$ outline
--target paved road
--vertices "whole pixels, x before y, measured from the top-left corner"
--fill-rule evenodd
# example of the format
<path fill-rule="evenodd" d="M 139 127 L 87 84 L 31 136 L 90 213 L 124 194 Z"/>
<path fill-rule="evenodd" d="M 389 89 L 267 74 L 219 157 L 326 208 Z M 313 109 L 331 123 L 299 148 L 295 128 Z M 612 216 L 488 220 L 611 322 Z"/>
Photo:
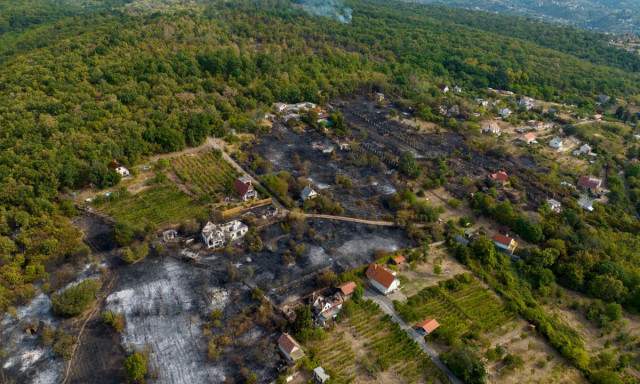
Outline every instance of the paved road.
<path fill-rule="evenodd" d="M 451 370 L 447 368 L 443 361 L 439 357 L 437 353 L 425 342 L 424 337 L 419 334 L 416 330 L 407 325 L 407 323 L 399 316 L 395 310 L 392 302 L 389 298 L 374 291 L 370 287 L 365 290 L 364 295 L 365 298 L 372 299 L 377 304 L 378 304 L 382 311 L 391 316 L 394 321 L 414 339 L 423 350 L 432 360 L 446 375 L 449 379 L 450 383 L 459 384 L 465 384 L 461 380 L 456 377 Z"/>

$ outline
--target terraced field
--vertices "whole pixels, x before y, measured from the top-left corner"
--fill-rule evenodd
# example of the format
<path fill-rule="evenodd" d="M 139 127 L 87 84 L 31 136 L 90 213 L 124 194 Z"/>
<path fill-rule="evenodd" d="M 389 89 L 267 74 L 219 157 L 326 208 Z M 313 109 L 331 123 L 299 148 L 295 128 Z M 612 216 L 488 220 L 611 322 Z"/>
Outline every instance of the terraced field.
<path fill-rule="evenodd" d="M 490 332 L 514 319 L 518 315 L 508 309 L 485 287 L 474 278 L 470 283 L 460 285 L 453 289 L 447 289 L 445 284 L 441 287 L 430 287 L 411 297 L 403 303 L 398 303 L 397 308 L 404 320 L 410 323 L 420 321 L 426 318 L 436 318 L 440 326 L 441 333 L 460 335 L 471 329 Z"/>
<path fill-rule="evenodd" d="M 441 373 L 428 357 L 410 337 L 385 315 L 381 311 L 373 302 L 367 302 L 360 305 L 352 316 L 338 324 L 333 332 L 329 332 L 329 339 L 312 343 L 310 350 L 337 383 L 363 382 L 438 383 L 442 382 L 440 378 Z"/>
<path fill-rule="evenodd" d="M 223 159 L 221 155 L 215 150 L 211 149 L 202 151 L 196 154 L 183 155 L 172 159 L 172 169 L 182 183 L 186 184 L 190 191 L 195 195 L 199 195 L 203 193 L 214 195 L 218 195 L 222 193 L 232 193 L 234 180 L 241 175 L 238 171 Z"/>

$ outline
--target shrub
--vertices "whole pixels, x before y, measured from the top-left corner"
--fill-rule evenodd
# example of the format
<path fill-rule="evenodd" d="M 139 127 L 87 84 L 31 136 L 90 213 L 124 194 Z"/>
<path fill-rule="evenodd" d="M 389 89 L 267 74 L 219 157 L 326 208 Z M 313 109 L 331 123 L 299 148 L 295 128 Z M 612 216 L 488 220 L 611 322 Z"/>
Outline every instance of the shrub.
<path fill-rule="evenodd" d="M 145 377 L 147 373 L 147 358 L 141 351 L 136 351 L 125 360 L 124 368 L 126 377 L 130 380 L 136 382 L 143 382 Z"/>
<path fill-rule="evenodd" d="M 135 263 L 147 257 L 149 253 L 149 248 L 148 244 L 143 242 L 126 249 L 123 251 L 121 256 L 124 262 L 131 264 Z"/>
<path fill-rule="evenodd" d="M 79 315 L 84 312 L 89 305 L 96 297 L 96 295 L 100 287 L 100 283 L 95 280 L 88 279 L 83 281 L 76 285 L 68 288 L 60 294 L 54 294 L 52 297 L 52 306 L 55 314 L 64 317 L 71 317 Z"/>
<path fill-rule="evenodd" d="M 459 199 L 453 198 L 448 201 L 448 204 L 451 208 L 456 209 L 460 207 L 461 203 L 461 202 Z"/>
<path fill-rule="evenodd" d="M 103 321 L 114 329 L 118 333 L 122 333 L 124 329 L 125 323 L 125 318 L 123 314 L 118 314 L 108 311 L 102 312 L 102 317 Z"/>

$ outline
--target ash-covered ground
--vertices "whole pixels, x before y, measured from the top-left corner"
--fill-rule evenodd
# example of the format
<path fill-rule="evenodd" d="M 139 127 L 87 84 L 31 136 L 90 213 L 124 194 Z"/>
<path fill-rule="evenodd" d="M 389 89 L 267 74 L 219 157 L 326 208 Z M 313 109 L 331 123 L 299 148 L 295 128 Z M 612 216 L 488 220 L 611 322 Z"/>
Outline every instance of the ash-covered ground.
<path fill-rule="evenodd" d="M 272 172 L 286 171 L 295 176 L 304 176 L 319 190 L 329 190 L 344 209 L 345 215 L 366 218 L 379 218 L 386 214 L 393 214 L 384 204 L 386 197 L 397 192 L 395 187 L 389 180 L 386 167 L 360 167 L 354 166 L 354 160 L 357 154 L 339 149 L 336 144 L 316 130 L 308 129 L 304 132 L 298 133 L 282 124 L 275 123 L 270 134 L 261 137 L 259 143 L 250 149 L 272 164 Z M 353 184 L 351 188 L 334 188 L 335 177 L 339 174 L 348 175 Z M 331 159 L 330 155 L 312 147 L 313 143 L 322 144 L 325 148 L 334 147 L 335 158 Z M 304 164 L 306 169 L 306 174 L 301 173 L 295 157 L 299 157 L 299 163 Z M 298 195 L 293 197 L 298 200 Z"/>

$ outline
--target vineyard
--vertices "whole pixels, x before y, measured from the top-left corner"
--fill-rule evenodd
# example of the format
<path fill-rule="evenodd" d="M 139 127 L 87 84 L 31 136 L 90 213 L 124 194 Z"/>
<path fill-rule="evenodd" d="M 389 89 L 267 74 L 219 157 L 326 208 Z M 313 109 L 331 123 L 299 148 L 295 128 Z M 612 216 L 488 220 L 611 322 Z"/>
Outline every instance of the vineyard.
<path fill-rule="evenodd" d="M 205 212 L 205 209 L 184 192 L 180 190 L 173 184 L 166 184 L 148 189 L 135 195 L 129 195 L 112 200 L 107 200 L 102 208 L 105 212 L 119 221 L 127 221 L 137 226 L 142 226 L 147 223 L 160 227 L 172 223 L 178 223 L 186 219 L 192 219 Z"/>
<path fill-rule="evenodd" d="M 221 154 L 215 150 L 206 150 L 195 154 L 185 155 L 177 157 L 172 160 L 172 169 L 182 183 L 187 184 L 190 191 L 195 195 L 207 194 L 211 196 L 223 193 L 232 194 L 234 190 L 233 183 L 241 174 L 222 158 Z"/>
<path fill-rule="evenodd" d="M 475 279 L 469 278 L 467 283 L 462 283 L 457 279 L 451 279 L 438 286 L 426 288 L 403 303 L 398 303 L 396 308 L 406 322 L 417 322 L 429 318 L 436 318 L 440 326 L 439 333 L 449 335 L 461 335 L 469 330 L 477 330 L 485 332 L 490 332 L 516 318 L 516 313 L 511 311 Z M 456 284 L 451 284 L 452 280 Z"/>
<path fill-rule="evenodd" d="M 357 307 L 353 315 L 349 318 L 336 325 L 336 329 L 329 333 L 328 339 L 316 342 L 311 346 L 311 351 L 336 383 L 392 381 L 398 383 L 431 383 L 442 382 L 438 378 L 442 374 L 416 343 L 400 328 L 385 315 L 384 317 L 377 305 L 372 302 L 365 302 Z"/>

